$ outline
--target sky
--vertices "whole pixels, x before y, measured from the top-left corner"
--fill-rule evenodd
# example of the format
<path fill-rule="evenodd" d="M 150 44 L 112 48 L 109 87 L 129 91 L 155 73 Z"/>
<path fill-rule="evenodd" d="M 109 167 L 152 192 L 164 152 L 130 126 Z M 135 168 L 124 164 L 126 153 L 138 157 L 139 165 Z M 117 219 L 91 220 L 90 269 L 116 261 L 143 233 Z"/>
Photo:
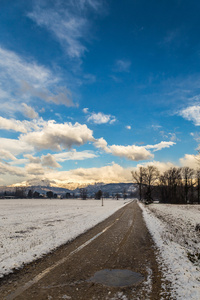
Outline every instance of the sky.
<path fill-rule="evenodd" d="M 187 1 L 183 0 L 125 0 L 42 0 L 24 1 L 0 0 L 0 100 L 1 104 L 0 117 L 0 185 L 31 184 L 41 183 L 67 187 L 77 184 L 89 184 L 97 182 L 132 182 L 131 171 L 149 164 L 157 166 L 161 172 L 173 166 L 181 166 L 198 167 L 197 159 L 200 140 L 199 128 L 200 124 L 200 43 L 199 35 L 200 29 L 200 2 L 196 0 Z"/>

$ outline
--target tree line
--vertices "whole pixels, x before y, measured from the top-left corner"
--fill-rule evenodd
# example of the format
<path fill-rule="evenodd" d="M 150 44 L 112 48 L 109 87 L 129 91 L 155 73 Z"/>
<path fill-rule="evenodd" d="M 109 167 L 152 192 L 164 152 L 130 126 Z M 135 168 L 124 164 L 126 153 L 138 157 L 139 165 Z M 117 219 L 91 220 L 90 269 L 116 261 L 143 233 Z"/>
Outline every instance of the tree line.
<path fill-rule="evenodd" d="M 24 198 L 33 199 L 44 198 L 45 196 L 44 194 L 41 195 L 40 193 L 31 189 L 30 188 L 27 193 L 27 189 L 24 187 L 16 187 L 15 191 L 4 191 L 4 192 L 0 194 L 0 197 L 5 198 L 9 198 L 24 199 Z M 57 194 L 52 192 L 53 191 L 47 191 L 46 194 L 46 197 L 49 198 L 57 198 Z"/>
<path fill-rule="evenodd" d="M 136 171 L 132 171 L 133 182 L 137 184 L 138 188 L 138 195 L 140 200 L 146 201 L 146 203 L 150 203 L 154 200 L 158 200 L 163 203 L 180 204 L 191 204 L 196 203 L 200 204 L 200 170 L 195 170 L 191 168 L 187 167 L 174 167 L 162 173 L 161 174 L 155 166 L 148 166 L 146 167 L 141 167 Z"/>

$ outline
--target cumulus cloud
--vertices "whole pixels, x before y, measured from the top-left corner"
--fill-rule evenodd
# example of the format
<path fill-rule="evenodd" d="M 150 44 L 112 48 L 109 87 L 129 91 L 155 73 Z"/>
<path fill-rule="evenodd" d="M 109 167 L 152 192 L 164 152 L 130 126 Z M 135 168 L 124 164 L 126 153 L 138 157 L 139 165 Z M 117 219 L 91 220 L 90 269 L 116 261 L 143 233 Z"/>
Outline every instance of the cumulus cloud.
<path fill-rule="evenodd" d="M 99 112 L 97 113 L 89 113 L 91 114 L 87 117 L 87 121 L 90 122 L 97 124 L 104 124 L 109 123 L 111 124 L 115 122 L 116 120 L 116 118 L 115 117 L 111 115 L 107 115 L 103 113 Z"/>
<path fill-rule="evenodd" d="M 178 112 L 178 114 L 184 118 L 189 121 L 193 121 L 195 125 L 196 126 L 200 126 L 200 106 L 198 105 L 193 105 L 195 106 L 190 106 Z"/>
<path fill-rule="evenodd" d="M 21 168 L 9 165 L 8 163 L 4 163 L 0 161 L 0 174 L 7 174 L 21 177 L 25 176 L 25 172 L 23 168 Z"/>
<path fill-rule="evenodd" d="M 45 149 L 57 150 L 58 152 L 62 148 L 66 148 L 70 149 L 74 145 L 80 146 L 84 144 L 89 141 L 94 141 L 92 129 L 91 131 L 85 124 L 83 125 L 76 123 L 73 126 L 71 123 L 57 124 L 53 121 L 49 121 L 42 130 L 21 135 L 19 139 L 24 142 L 31 145 L 40 150 Z"/>
<path fill-rule="evenodd" d="M 38 118 L 38 114 L 32 107 L 27 105 L 26 103 L 22 103 L 23 109 L 23 114 L 27 117 L 31 119 L 33 119 Z"/>
<path fill-rule="evenodd" d="M 94 145 L 97 148 L 99 148 L 103 150 L 108 153 L 110 153 L 113 155 L 126 158 L 126 159 L 135 161 L 151 159 L 155 156 L 149 151 L 146 149 L 153 149 L 154 152 L 160 150 L 164 148 L 167 148 L 175 144 L 174 142 L 167 142 L 161 141 L 163 142 L 153 145 L 142 146 L 130 145 L 126 146 L 118 145 L 114 145 L 108 146 L 107 142 L 102 138 L 95 140 Z"/>
<path fill-rule="evenodd" d="M 49 154 L 45 155 L 44 157 L 44 155 L 42 156 L 41 161 L 42 161 L 42 165 L 47 167 L 54 168 L 61 168 L 61 165 L 57 163 L 55 157 L 53 155 Z"/>
<path fill-rule="evenodd" d="M 134 146 L 136 145 L 129 146 L 113 145 L 109 147 L 113 155 L 121 157 L 125 157 L 126 159 L 135 161 L 151 159 L 155 156 L 149 152 L 149 151 L 144 148 L 146 147 Z"/>
<path fill-rule="evenodd" d="M 97 148 L 99 148 L 103 150 L 108 153 L 111 153 L 111 150 L 110 150 L 106 141 L 106 140 L 101 137 L 100 139 L 96 139 L 94 143 L 94 146 Z"/>
<path fill-rule="evenodd" d="M 0 151 L 3 150 L 8 152 L 15 156 L 16 156 L 23 153 L 29 153 L 34 151 L 34 147 L 31 145 L 26 143 L 26 142 L 19 140 L 16 139 L 0 138 Z"/>
<path fill-rule="evenodd" d="M 87 121 L 92 123 L 99 124 L 104 124 L 109 123 L 111 124 L 115 122 L 116 120 L 117 119 L 113 116 L 109 114 L 110 115 L 107 115 L 101 112 L 96 113 L 94 112 L 89 112 L 89 109 L 88 108 L 84 108 L 83 111 L 86 115 L 87 113 Z"/>
<path fill-rule="evenodd" d="M 162 173 L 170 169 L 170 168 L 177 167 L 177 166 L 170 162 L 166 162 L 154 161 L 150 161 L 152 162 L 141 163 L 143 164 L 138 164 L 136 168 L 137 169 L 142 166 L 142 167 L 153 166 L 157 167 L 160 173 Z"/>
<path fill-rule="evenodd" d="M 0 129 L 11 130 L 18 132 L 22 132 L 23 133 L 27 132 L 27 131 L 26 127 L 24 123 L 18 120 L 12 119 L 7 119 L 0 116 Z"/>
<path fill-rule="evenodd" d="M 196 169 L 200 168 L 200 159 L 199 155 L 197 155 L 185 154 L 185 156 L 179 160 L 181 165 L 181 166 L 186 167 L 188 167 Z"/>
<path fill-rule="evenodd" d="M 33 155 L 29 154 L 25 154 L 24 157 L 28 159 L 30 163 L 37 164 L 41 163 L 41 159 L 38 157 L 34 157 Z"/>
<path fill-rule="evenodd" d="M 131 126 L 129 125 L 125 126 L 126 129 L 131 130 Z"/>
<path fill-rule="evenodd" d="M 42 128 L 46 123 L 42 118 L 36 120 L 28 121 L 27 120 L 21 121 L 14 119 L 9 119 L 1 117 L 0 118 L 0 129 L 9 130 L 11 130 L 17 132 L 26 133 L 33 130 L 38 130 Z"/>
<path fill-rule="evenodd" d="M 45 173 L 45 172 L 42 166 L 40 165 L 42 164 L 34 163 L 29 163 L 31 164 L 27 164 L 25 167 L 25 170 L 28 175 L 30 174 L 35 175 L 44 175 Z"/>

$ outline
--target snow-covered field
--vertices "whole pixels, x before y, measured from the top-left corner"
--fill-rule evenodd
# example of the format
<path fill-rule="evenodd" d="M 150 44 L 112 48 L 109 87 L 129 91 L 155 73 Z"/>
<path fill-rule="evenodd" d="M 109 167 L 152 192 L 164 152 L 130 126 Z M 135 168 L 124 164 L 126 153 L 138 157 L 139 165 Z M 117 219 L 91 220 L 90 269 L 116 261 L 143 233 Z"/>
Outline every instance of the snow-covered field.
<path fill-rule="evenodd" d="M 55 200 L 45 199 L 39 200 L 17 199 L 8 200 L 0 199 L 0 277 L 11 272 L 13 268 L 19 268 L 25 263 L 29 262 L 49 252 L 64 243 L 71 240 L 108 217 L 124 205 L 124 201 L 120 200 L 110 200 L 104 199 L 104 206 L 101 206 L 101 201 L 95 200 Z"/>
<path fill-rule="evenodd" d="M 165 299 L 167 295 L 167 290 L 169 287 L 173 299 L 189 300 L 188 299 L 200 300 L 200 230 L 199 232 L 195 230 L 196 224 L 200 223 L 200 206 L 196 205 L 184 205 L 152 204 L 147 207 L 141 204 L 140 205 L 143 211 L 143 215 L 147 225 L 159 250 L 158 255 L 158 259 L 164 276 L 169 282 L 169 286 L 163 286 L 163 289 L 166 290 L 166 296 L 164 291 L 163 298 Z"/>

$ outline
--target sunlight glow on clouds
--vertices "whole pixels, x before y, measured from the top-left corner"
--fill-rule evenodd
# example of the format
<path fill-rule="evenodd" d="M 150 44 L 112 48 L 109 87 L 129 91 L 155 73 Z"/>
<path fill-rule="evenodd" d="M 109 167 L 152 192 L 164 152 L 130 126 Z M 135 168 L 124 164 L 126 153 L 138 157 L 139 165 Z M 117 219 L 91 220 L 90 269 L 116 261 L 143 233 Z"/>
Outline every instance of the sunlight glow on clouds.
<path fill-rule="evenodd" d="M 180 162 L 181 166 L 184 166 L 192 168 L 197 169 L 200 167 L 200 159 L 199 155 L 184 154 L 186 155 L 182 158 L 180 158 Z"/>
<path fill-rule="evenodd" d="M 52 173 L 46 174 L 48 180 L 55 180 L 58 185 L 62 186 L 70 182 L 79 183 L 81 182 L 87 184 L 93 184 L 96 182 L 114 183 L 121 182 L 131 182 L 132 180 L 131 173 L 129 168 L 124 168 L 117 164 L 114 164 L 110 166 L 106 166 L 99 168 L 80 168 L 73 170 L 68 171 L 58 172 L 55 174 Z"/>

